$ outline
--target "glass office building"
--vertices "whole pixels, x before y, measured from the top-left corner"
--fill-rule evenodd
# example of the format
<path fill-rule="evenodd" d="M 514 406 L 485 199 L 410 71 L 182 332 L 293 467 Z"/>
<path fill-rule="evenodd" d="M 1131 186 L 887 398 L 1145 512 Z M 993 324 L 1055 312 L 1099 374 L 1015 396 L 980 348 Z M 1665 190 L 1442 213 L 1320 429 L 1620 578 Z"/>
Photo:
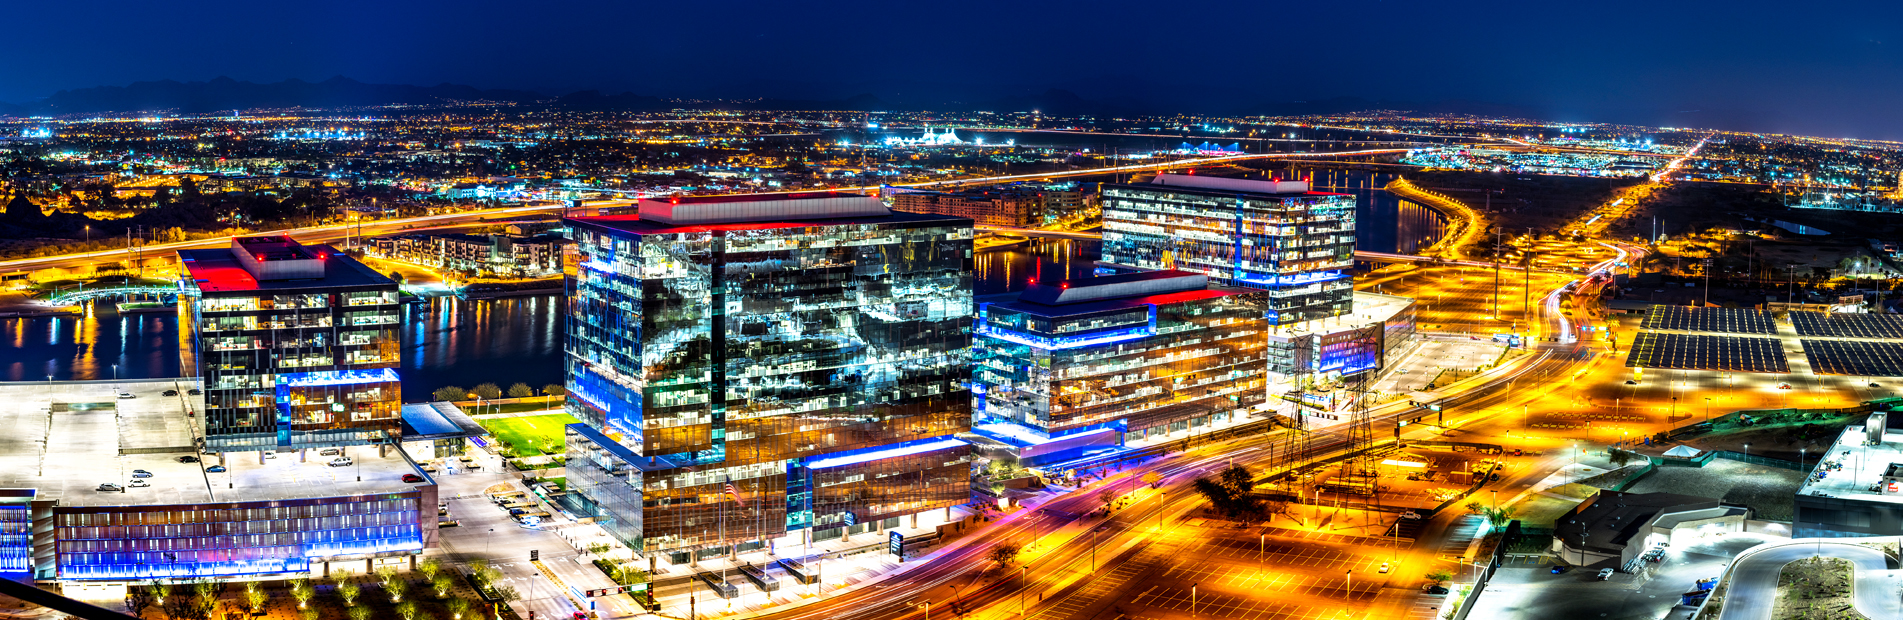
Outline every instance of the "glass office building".
<path fill-rule="evenodd" d="M 1255 289 L 1209 286 L 1207 275 L 1170 269 L 1038 283 L 1020 293 L 979 298 L 974 367 L 974 428 L 978 433 L 1003 444 L 1025 465 L 1041 465 L 1141 438 L 1231 421 L 1259 410 L 1266 401 L 1264 343 L 1268 292 Z"/>
<path fill-rule="evenodd" d="M 970 428 L 969 363 L 973 223 L 969 219 L 888 211 L 875 197 L 839 194 L 685 198 L 641 202 L 638 215 L 572 218 L 568 274 L 567 409 L 583 422 L 568 427 L 568 479 L 606 529 L 629 544 L 677 562 L 753 548 L 808 527 L 816 540 L 897 523 L 899 517 L 962 504 L 969 499 L 969 446 L 952 436 Z"/>
<path fill-rule="evenodd" d="M 400 389 L 395 369 L 400 362 L 398 283 L 329 246 L 304 246 L 286 237 L 247 237 L 235 239 L 229 249 L 178 251 L 190 281 L 192 360 L 205 383 L 204 450 L 208 452 L 280 450 L 379 443 L 400 434 Z"/>
<path fill-rule="evenodd" d="M 1353 308 L 1351 267 L 1355 248 L 1355 199 L 1352 195 L 1310 192 L 1308 182 L 1248 180 L 1189 175 L 1161 174 L 1150 184 L 1105 185 L 1103 189 L 1103 262 L 1142 269 L 1177 269 L 1203 273 L 1219 284 L 1265 289 L 1271 297 L 1267 317 L 1277 326 L 1350 313 Z"/>

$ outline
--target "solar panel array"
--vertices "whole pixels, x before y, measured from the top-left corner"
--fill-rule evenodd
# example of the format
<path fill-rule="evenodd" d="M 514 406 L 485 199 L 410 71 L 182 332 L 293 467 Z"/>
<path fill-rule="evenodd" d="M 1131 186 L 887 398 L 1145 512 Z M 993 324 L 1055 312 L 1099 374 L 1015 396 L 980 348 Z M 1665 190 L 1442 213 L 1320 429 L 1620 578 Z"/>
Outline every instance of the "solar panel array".
<path fill-rule="evenodd" d="M 1801 342 L 1814 374 L 1830 375 L 1898 377 L 1903 375 L 1903 343 L 1875 342 L 1840 340 L 1814 340 L 1806 339 Z"/>
<path fill-rule="evenodd" d="M 1903 316 L 1880 314 L 1846 313 L 1823 313 L 1807 311 L 1791 311 L 1790 317 L 1797 333 L 1802 336 L 1903 339 Z"/>
<path fill-rule="evenodd" d="M 1783 373 L 1790 371 L 1780 340 L 1772 338 L 1677 334 L 1642 332 L 1633 340 L 1625 366 L 1658 369 L 1708 370 L 1736 372 Z"/>
<path fill-rule="evenodd" d="M 1777 332 L 1771 314 L 1753 309 L 1743 309 L 1657 305 L 1651 307 L 1642 325 L 1643 329 L 1655 329 L 1700 332 L 1773 335 Z"/>

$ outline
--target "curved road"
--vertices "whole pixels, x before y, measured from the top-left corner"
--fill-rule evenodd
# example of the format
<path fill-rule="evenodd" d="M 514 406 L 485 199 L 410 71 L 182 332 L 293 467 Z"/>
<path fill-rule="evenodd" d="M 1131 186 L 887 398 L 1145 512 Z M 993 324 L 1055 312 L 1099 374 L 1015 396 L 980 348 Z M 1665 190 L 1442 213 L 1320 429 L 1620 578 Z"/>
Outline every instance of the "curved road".
<path fill-rule="evenodd" d="M 1794 543 L 1774 547 L 1744 556 L 1735 562 L 1719 620 L 1771 620 L 1779 575 L 1785 564 L 1820 554 L 1851 561 L 1855 567 L 1854 593 L 1856 610 L 1866 618 L 1903 618 L 1903 600 L 1898 596 L 1896 572 L 1888 571 L 1885 554 L 1873 548 L 1841 543 Z"/>

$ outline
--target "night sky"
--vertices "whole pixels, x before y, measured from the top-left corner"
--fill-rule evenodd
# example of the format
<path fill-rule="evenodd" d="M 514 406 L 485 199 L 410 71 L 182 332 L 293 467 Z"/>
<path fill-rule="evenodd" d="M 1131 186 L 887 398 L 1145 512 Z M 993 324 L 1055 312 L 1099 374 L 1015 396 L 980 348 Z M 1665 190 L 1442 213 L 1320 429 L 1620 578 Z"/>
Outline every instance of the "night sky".
<path fill-rule="evenodd" d="M 1313 2 L 1050 2 L 1038 0 L 927 2 L 700 0 L 669 2 L 586 0 L 411 2 L 107 1 L 12 3 L 0 47 L 11 61 L 0 65 L 0 101 L 25 102 L 64 89 L 162 79 L 320 80 L 339 75 L 366 82 L 420 84 L 451 83 L 563 93 L 587 88 L 674 97 L 762 97 L 834 99 L 868 92 L 894 104 L 979 101 L 1062 88 L 1092 100 L 1137 108 L 1223 113 L 1261 104 L 1348 96 L 1415 103 L 1461 100 L 1516 106 L 1547 118 L 1791 132 L 1834 137 L 1903 138 L 1903 3 L 1686 1 L 1600 2 L 1385 1 Z"/>

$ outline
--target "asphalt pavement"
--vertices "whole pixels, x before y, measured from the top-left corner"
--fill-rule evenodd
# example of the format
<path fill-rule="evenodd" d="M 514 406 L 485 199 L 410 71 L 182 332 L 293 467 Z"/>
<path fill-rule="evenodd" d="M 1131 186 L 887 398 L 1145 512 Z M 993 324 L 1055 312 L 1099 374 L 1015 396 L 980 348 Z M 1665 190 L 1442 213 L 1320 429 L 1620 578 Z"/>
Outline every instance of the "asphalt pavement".
<path fill-rule="evenodd" d="M 1806 542 L 1795 541 L 1765 548 L 1754 553 L 1749 552 L 1735 563 L 1719 620 L 1771 620 L 1779 576 L 1785 564 L 1818 555 L 1849 560 L 1855 567 L 1855 582 L 1853 586 L 1856 610 L 1866 618 L 1903 618 L 1903 601 L 1898 597 L 1899 571 L 1889 570 L 1885 554 L 1874 548 L 1851 544 L 1818 541 Z"/>

